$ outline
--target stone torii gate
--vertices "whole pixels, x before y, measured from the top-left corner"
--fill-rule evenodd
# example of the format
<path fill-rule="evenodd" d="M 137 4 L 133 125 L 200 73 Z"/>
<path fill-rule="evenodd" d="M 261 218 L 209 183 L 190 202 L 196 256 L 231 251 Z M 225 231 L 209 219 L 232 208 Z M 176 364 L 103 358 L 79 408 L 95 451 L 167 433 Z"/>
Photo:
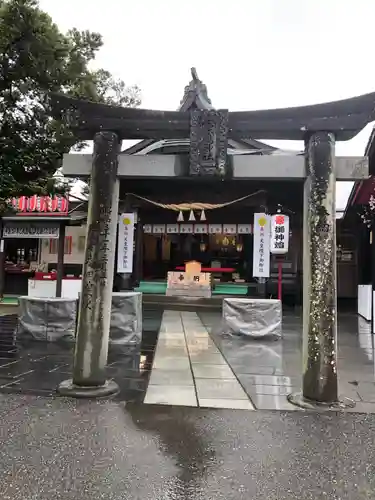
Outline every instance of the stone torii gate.
<path fill-rule="evenodd" d="M 334 157 L 335 141 L 345 141 L 352 138 L 371 121 L 375 120 L 375 92 L 354 98 L 318 105 L 281 109 L 243 112 L 230 112 L 226 110 L 196 109 L 189 112 L 177 111 L 158 111 L 115 107 L 70 98 L 64 95 L 51 95 L 52 114 L 60 118 L 64 116 L 81 140 L 94 140 L 94 155 L 65 155 L 63 167 L 65 175 L 80 176 L 91 176 L 87 235 L 73 374 L 73 379 L 60 384 L 60 394 L 82 397 L 105 396 L 117 391 L 117 384 L 106 382 L 105 369 L 107 360 L 119 193 L 119 179 L 133 176 L 149 178 L 199 176 L 225 179 L 230 175 L 235 179 L 304 179 L 303 282 L 303 329 L 304 361 L 302 394 L 290 397 L 298 405 L 339 403 L 336 356 L 337 352 L 335 190 L 335 180 L 354 180 L 368 177 L 368 163 L 365 157 L 346 158 Z M 241 155 L 232 157 L 230 168 L 227 156 L 227 139 L 302 140 L 305 145 L 305 156 L 263 156 Z M 177 155 L 119 156 L 121 141 L 125 139 L 165 139 L 190 137 L 190 161 L 187 168 Z"/>

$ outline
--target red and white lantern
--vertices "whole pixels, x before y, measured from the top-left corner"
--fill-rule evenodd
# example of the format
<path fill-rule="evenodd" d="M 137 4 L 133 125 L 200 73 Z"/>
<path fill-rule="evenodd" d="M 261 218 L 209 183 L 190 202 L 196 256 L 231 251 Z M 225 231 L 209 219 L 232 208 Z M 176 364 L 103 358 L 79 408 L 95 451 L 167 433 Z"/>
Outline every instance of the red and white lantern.
<path fill-rule="evenodd" d="M 40 196 L 39 199 L 39 212 L 47 212 L 48 210 L 48 197 L 44 196 Z"/>
<path fill-rule="evenodd" d="M 59 206 L 59 197 L 55 196 L 54 197 L 50 199 L 50 209 L 52 212 L 56 212 L 58 210 Z"/>
<path fill-rule="evenodd" d="M 279 213 L 277 213 L 271 217 L 271 235 L 270 250 L 272 254 L 279 255 L 285 254 L 288 252 L 289 244 L 289 216 Z"/>
<path fill-rule="evenodd" d="M 58 212 L 65 213 L 69 212 L 68 211 L 68 199 L 65 197 L 58 197 Z"/>
<path fill-rule="evenodd" d="M 28 213 L 33 212 L 37 214 L 40 213 L 51 213 L 55 212 L 63 214 L 68 214 L 68 198 L 61 196 L 57 196 L 51 197 L 34 195 L 30 197 L 23 196 L 18 198 L 13 198 L 11 202 L 15 210 L 19 212 Z"/>
<path fill-rule="evenodd" d="M 26 196 L 22 196 L 17 199 L 16 209 L 21 212 L 26 212 L 28 208 L 28 199 Z"/>
<path fill-rule="evenodd" d="M 34 195 L 29 198 L 28 210 L 31 212 L 39 211 L 38 210 L 38 196 L 36 195 Z"/>

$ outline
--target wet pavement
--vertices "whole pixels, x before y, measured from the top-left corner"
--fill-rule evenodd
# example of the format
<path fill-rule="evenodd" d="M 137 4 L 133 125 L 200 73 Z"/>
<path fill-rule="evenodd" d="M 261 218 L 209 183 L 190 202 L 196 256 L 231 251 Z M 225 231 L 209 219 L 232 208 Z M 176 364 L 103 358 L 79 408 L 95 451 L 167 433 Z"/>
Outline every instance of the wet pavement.
<path fill-rule="evenodd" d="M 216 313 L 200 312 L 199 316 L 210 333 L 212 338 L 249 396 L 257 409 L 297 410 L 297 408 L 286 400 L 286 395 L 300 390 L 302 383 L 302 319 L 300 314 L 287 311 L 283 318 L 283 336 L 281 340 L 250 340 L 238 337 L 222 336 L 220 330 L 220 316 Z M 356 402 L 355 408 L 347 411 L 370 412 L 375 413 L 375 361 L 374 338 L 370 330 L 370 323 L 353 313 L 340 313 L 338 319 L 338 361 L 339 389 L 341 397 L 348 397 Z"/>
<path fill-rule="evenodd" d="M 17 338 L 17 315 L 5 315 L 0 317 L 0 393 L 16 393 L 30 395 L 50 396 L 55 394 L 57 386 L 64 380 L 71 378 L 73 363 L 74 344 L 66 341 L 52 343 L 29 341 Z M 162 316 L 162 310 L 150 308 L 143 312 L 143 332 L 141 345 L 135 346 L 109 346 L 107 373 L 109 379 L 115 379 L 120 388 L 120 392 L 117 396 L 117 400 L 133 402 L 143 401 L 148 384 Z"/>
<path fill-rule="evenodd" d="M 302 357 L 302 321 L 298 312 L 286 311 L 283 320 L 283 339 L 274 341 L 252 340 L 220 335 L 220 313 L 207 311 L 193 312 L 165 311 L 167 322 L 162 326 L 163 309 L 155 306 L 146 306 L 143 312 L 143 333 L 142 344 L 137 347 L 112 346 L 109 351 L 107 372 L 119 385 L 121 390 L 117 397 L 118 401 L 207 407 L 255 409 L 260 410 L 297 410 L 287 400 L 286 395 L 301 389 Z M 0 393 L 15 393 L 29 395 L 52 396 L 60 382 L 72 376 L 73 347 L 72 343 L 15 342 L 16 315 L 0 316 Z M 346 411 L 375 413 L 375 367 L 374 342 L 369 323 L 353 314 L 340 314 L 338 324 L 338 359 L 340 394 L 356 401 L 355 409 Z"/>
<path fill-rule="evenodd" d="M 295 412 L 254 412 L 130 404 L 106 401 L 85 401 L 14 395 L 0 395 L 0 466 L 2 473 L 0 496 L 1 500 L 75 500 L 118 499 L 151 500 L 287 500 L 347 500 L 373 499 L 375 488 L 375 415 Z"/>
<path fill-rule="evenodd" d="M 138 500 L 266 500 L 360 500 L 375 498 L 375 396 L 374 345 L 368 324 L 354 315 L 341 315 L 339 319 L 339 374 L 341 391 L 358 402 L 354 412 L 318 413 L 297 410 L 286 402 L 285 394 L 300 388 L 301 374 L 301 321 L 298 314 L 284 314 L 284 339 L 277 341 L 252 341 L 220 335 L 220 315 L 211 312 L 189 313 L 167 312 L 163 319 L 163 310 L 145 308 L 143 320 L 144 328 L 142 344 L 139 348 L 110 348 L 107 373 L 119 383 L 121 391 L 115 400 L 87 401 L 55 397 L 56 386 L 71 375 L 73 345 L 66 343 L 47 344 L 15 342 L 16 316 L 0 317 L 0 468 L 2 472 L 0 495 L 1 500 L 91 500 L 103 498 L 107 500 L 131 499 Z M 219 380 L 235 380 L 258 411 L 205 408 L 203 402 L 219 392 L 221 401 L 235 398 L 231 395 L 225 399 Z M 157 386 L 186 386 L 195 388 L 195 402 L 200 408 L 173 405 L 171 400 L 161 404 L 144 404 L 151 388 Z M 178 362 L 183 366 L 188 359 L 189 369 L 177 369 Z M 210 393 L 199 393 L 199 386 Z M 169 360 L 173 351 L 174 361 Z"/>

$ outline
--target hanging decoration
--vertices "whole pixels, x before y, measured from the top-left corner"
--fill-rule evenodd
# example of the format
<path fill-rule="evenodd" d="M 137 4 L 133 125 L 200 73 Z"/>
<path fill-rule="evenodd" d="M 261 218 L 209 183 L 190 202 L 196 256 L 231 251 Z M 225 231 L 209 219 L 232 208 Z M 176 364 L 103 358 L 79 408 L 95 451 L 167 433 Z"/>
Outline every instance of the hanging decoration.
<path fill-rule="evenodd" d="M 252 225 L 250 224 L 238 224 L 238 234 L 251 234 L 252 232 Z"/>
<path fill-rule="evenodd" d="M 178 234 L 179 232 L 179 225 L 177 224 L 167 224 L 166 229 L 167 234 Z"/>
<path fill-rule="evenodd" d="M 208 227 L 208 233 L 211 234 L 222 234 L 222 224 L 209 224 Z"/>
<path fill-rule="evenodd" d="M 179 222 L 183 222 L 184 220 L 183 214 L 181 210 L 180 209 L 179 214 L 177 220 Z"/>
<path fill-rule="evenodd" d="M 226 207 L 245 200 L 255 196 L 267 192 L 264 190 L 259 190 L 255 192 L 233 200 L 228 202 L 218 204 L 214 204 L 198 202 L 187 203 L 171 204 L 166 204 L 160 203 L 150 199 L 137 195 L 133 193 L 127 193 L 126 196 L 132 196 L 138 199 L 146 202 L 158 207 L 178 212 L 182 212 L 191 211 L 201 211 L 201 220 L 206 220 L 206 216 L 204 212 L 207 210 L 212 210 Z M 179 223 L 181 221 L 178 217 Z"/>
<path fill-rule="evenodd" d="M 235 234 L 237 230 L 237 225 L 235 224 L 224 224 L 223 227 L 223 233 L 228 234 L 226 235 Z"/>
<path fill-rule="evenodd" d="M 240 242 L 238 242 L 236 246 L 237 253 L 238 251 L 239 253 L 242 252 L 243 248 L 243 244 Z"/>
<path fill-rule="evenodd" d="M 208 225 L 206 224 L 195 224 L 194 226 L 194 230 L 195 234 L 204 234 L 208 233 Z"/>
<path fill-rule="evenodd" d="M 195 221 L 196 219 L 193 211 L 191 210 L 190 209 L 189 219 L 187 220 L 191 221 Z"/>
<path fill-rule="evenodd" d="M 206 244 L 202 241 L 200 244 L 200 250 L 201 252 L 205 252 L 206 250 Z"/>
<path fill-rule="evenodd" d="M 153 233 L 156 234 L 161 234 L 161 235 L 165 233 L 166 229 L 166 225 L 164 224 L 154 224 L 153 227 Z"/>
<path fill-rule="evenodd" d="M 194 226 L 193 224 L 189 224 L 185 223 L 180 225 L 180 234 L 193 234 L 194 232 Z"/>

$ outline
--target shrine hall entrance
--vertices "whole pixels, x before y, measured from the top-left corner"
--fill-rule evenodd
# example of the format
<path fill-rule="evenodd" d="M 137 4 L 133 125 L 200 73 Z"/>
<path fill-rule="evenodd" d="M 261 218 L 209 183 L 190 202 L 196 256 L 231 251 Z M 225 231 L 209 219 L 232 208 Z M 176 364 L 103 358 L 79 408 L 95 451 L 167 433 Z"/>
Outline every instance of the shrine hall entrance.
<path fill-rule="evenodd" d="M 278 263 L 271 254 L 266 285 L 260 286 L 259 278 L 253 276 L 254 244 L 254 218 L 256 213 L 275 213 L 280 205 L 290 216 L 289 252 L 282 257 L 283 277 L 283 297 L 293 295 L 293 302 L 301 303 L 302 259 L 302 233 L 303 183 L 297 181 L 280 183 L 275 181 L 214 181 L 210 184 L 202 177 L 195 179 L 155 179 L 151 183 L 143 179 L 127 179 L 126 184 L 127 191 L 121 192 L 129 211 L 134 209 L 141 224 L 136 227 L 135 239 L 142 257 L 135 266 L 134 282 L 139 290 L 145 293 L 165 294 L 169 272 L 183 270 L 186 262 L 196 261 L 211 275 L 215 294 L 220 290 L 222 294 L 249 295 L 256 297 L 277 297 Z"/>
<path fill-rule="evenodd" d="M 232 282 L 243 283 L 252 280 L 251 274 L 252 270 L 252 253 L 253 239 L 252 234 L 230 234 L 144 234 L 143 263 L 143 280 L 165 280 L 168 272 L 182 269 L 187 261 L 195 260 L 201 263 L 202 267 L 212 269 L 213 277 L 217 282 Z"/>
<path fill-rule="evenodd" d="M 252 276 L 253 266 L 253 241 L 252 226 L 249 225 L 249 234 L 230 232 L 218 234 L 181 234 L 155 233 L 159 228 L 145 227 L 146 231 L 143 237 L 143 262 L 142 277 L 139 288 L 144 293 L 165 294 L 167 286 L 167 276 L 169 271 L 185 271 L 185 262 L 198 261 L 202 267 L 202 271 L 211 273 L 214 287 L 213 294 L 218 295 L 250 295 L 255 297 L 259 295 L 259 281 Z M 302 295 L 301 280 L 302 276 L 299 270 L 301 255 L 299 251 L 300 243 L 300 234 L 296 231 L 293 237 L 295 243 L 288 255 L 282 257 L 283 279 L 283 291 L 284 299 L 294 304 L 300 304 Z M 266 282 L 266 292 L 267 296 L 277 297 L 278 262 L 275 256 L 271 256 L 270 267 L 270 277 Z"/>

